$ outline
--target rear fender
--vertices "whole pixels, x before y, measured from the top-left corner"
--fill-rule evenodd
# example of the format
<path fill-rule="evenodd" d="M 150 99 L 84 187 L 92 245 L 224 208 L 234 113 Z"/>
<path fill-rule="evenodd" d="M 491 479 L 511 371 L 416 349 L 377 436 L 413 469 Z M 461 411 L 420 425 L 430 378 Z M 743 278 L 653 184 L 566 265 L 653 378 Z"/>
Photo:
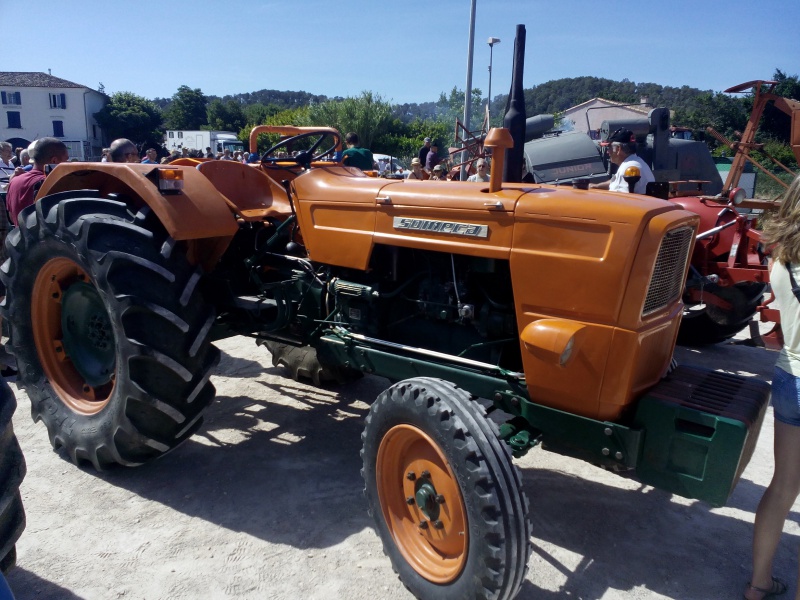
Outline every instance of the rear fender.
<path fill-rule="evenodd" d="M 709 202 L 698 196 L 687 196 L 670 199 L 673 203 L 700 216 L 700 223 L 697 235 L 701 235 L 720 226 L 735 222 L 740 215 L 733 208 L 714 202 Z M 732 225 L 707 238 L 698 240 L 696 244 L 692 264 L 696 266 L 700 263 L 719 260 L 722 256 L 727 257 L 734 243 L 736 226 Z"/>
<path fill-rule="evenodd" d="M 133 208 L 139 208 L 142 204 L 150 206 L 172 238 L 176 240 L 190 240 L 233 236 L 238 229 L 236 220 L 224 197 L 197 169 L 184 166 L 169 167 L 183 171 L 184 187 L 182 193 L 163 195 L 147 176 L 160 167 L 134 163 L 61 163 L 49 174 L 37 195 L 37 199 L 55 193 L 73 190 L 97 190 L 101 197 L 107 197 L 112 194 L 118 195 L 120 200 L 130 202 Z"/>

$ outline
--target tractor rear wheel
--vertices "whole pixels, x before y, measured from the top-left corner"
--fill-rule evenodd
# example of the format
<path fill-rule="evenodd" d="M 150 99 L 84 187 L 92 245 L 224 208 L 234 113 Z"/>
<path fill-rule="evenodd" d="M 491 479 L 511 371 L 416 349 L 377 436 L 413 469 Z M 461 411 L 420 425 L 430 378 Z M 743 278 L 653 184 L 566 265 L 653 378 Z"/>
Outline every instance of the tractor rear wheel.
<path fill-rule="evenodd" d="M 11 349 L 17 360 L 19 381 L 30 397 L 34 421 L 44 421 L 54 449 L 63 448 L 73 462 L 90 461 L 98 470 L 113 463 L 132 466 L 157 458 L 187 439 L 200 426 L 202 412 L 213 399 L 214 389 L 208 378 L 220 355 L 208 340 L 214 314 L 198 293 L 199 270 L 190 265 L 181 246 L 169 237 L 148 207 L 133 215 L 124 203 L 98 198 L 75 198 L 73 192 L 46 197 L 21 213 L 19 227 L 8 236 L 6 248 L 10 259 L 2 276 L 9 291 L 2 314 L 11 324 Z"/>
<path fill-rule="evenodd" d="M 382 393 L 371 407 L 364 430 L 362 455 L 366 497 L 385 550 L 401 580 L 412 593 L 421 598 L 463 599 L 472 598 L 510 599 L 516 595 L 524 580 L 531 549 L 527 499 L 521 487 L 521 479 L 507 446 L 499 440 L 496 425 L 486 418 L 483 408 L 465 391 L 446 381 L 421 377 L 401 381 Z"/>
<path fill-rule="evenodd" d="M 755 314 L 757 307 L 761 304 L 766 284 L 749 282 L 730 286 L 709 285 L 706 289 L 732 306 L 729 310 L 707 303 L 704 307 L 687 305 L 680 327 L 677 342 L 683 345 L 694 346 L 720 343 L 734 336 L 746 327 Z"/>
<path fill-rule="evenodd" d="M 15 543 L 19 538 L 25 526 L 25 518 L 19 488 L 26 471 L 25 464 L 21 450 L 13 430 L 12 416 L 16 408 L 16 400 L 7 383 L 0 377 L 0 572 L 5 573 L 14 566 L 16 559 Z"/>

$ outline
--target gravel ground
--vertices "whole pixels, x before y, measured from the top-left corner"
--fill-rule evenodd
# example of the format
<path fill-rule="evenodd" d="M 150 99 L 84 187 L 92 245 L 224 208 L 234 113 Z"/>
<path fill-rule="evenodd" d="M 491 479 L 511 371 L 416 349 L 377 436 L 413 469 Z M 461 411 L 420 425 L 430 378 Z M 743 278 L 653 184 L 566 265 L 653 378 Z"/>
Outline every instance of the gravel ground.
<path fill-rule="evenodd" d="M 18 600 L 131 598 L 152 600 L 239 599 L 405 599 L 411 597 L 394 574 L 367 513 L 360 475 L 360 434 L 368 404 L 388 383 L 371 376 L 347 387 L 319 389 L 284 378 L 280 369 L 272 368 L 267 352 L 243 337 L 220 342 L 224 357 L 214 378 L 218 395 L 199 433 L 166 458 L 136 469 L 114 469 L 100 474 L 76 466 L 51 449 L 44 426 L 30 421 L 28 396 L 14 387 L 20 405 L 13 422 L 29 468 L 21 489 L 29 523 L 18 544 L 18 566 L 7 578 Z M 581 462 L 536 449 L 519 462 L 530 503 L 534 534 L 529 573 L 518 598 L 738 599 L 747 576 L 754 509 L 771 475 L 772 414 L 770 409 L 753 459 L 726 507 L 718 509 L 671 495 Z M 702 350 L 677 349 L 678 360 L 769 380 L 776 354 L 744 345 L 725 344 Z M 795 581 L 800 506 L 794 505 L 776 561 L 776 575 Z"/>

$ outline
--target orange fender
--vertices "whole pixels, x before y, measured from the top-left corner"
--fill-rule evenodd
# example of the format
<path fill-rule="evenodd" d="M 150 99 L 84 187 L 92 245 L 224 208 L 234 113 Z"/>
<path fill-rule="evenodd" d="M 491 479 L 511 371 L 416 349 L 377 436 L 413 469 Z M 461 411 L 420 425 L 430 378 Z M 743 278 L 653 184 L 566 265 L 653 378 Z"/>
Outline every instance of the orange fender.
<path fill-rule="evenodd" d="M 224 197 L 196 168 L 178 165 L 158 166 L 135 163 L 74 163 L 60 163 L 49 175 L 37 195 L 37 199 L 55 193 L 73 190 L 98 190 L 102 198 L 116 193 L 123 199 L 128 199 L 135 205 L 143 202 L 152 209 L 171 236 L 176 240 L 190 240 L 204 238 L 232 237 L 238 228 L 234 215 Z M 184 186 L 182 193 L 163 195 L 147 176 L 159 168 L 179 169 L 183 172 Z"/>

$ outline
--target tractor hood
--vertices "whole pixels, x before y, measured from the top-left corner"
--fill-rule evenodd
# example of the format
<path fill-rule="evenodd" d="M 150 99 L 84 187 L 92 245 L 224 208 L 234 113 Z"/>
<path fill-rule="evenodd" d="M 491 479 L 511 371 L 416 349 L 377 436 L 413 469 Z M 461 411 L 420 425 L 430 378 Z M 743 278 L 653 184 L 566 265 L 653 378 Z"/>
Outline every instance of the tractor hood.
<path fill-rule="evenodd" d="M 509 259 L 512 247 L 521 245 L 540 246 L 544 242 L 534 233 L 540 228 L 560 234 L 556 237 L 546 236 L 549 247 L 540 250 L 556 255 L 562 251 L 578 255 L 588 252 L 601 262 L 610 251 L 627 254 L 635 244 L 641 228 L 656 214 L 681 210 L 671 203 L 649 197 L 542 185 L 506 184 L 496 193 L 489 192 L 488 183 L 389 180 L 364 176 L 359 170 L 342 167 L 313 168 L 293 181 L 298 216 L 306 247 L 313 261 L 366 270 L 374 244 L 380 243 L 503 259 Z M 515 235 L 515 224 L 525 223 L 525 232 L 532 232 L 532 237 Z M 615 239 L 628 245 L 616 245 Z"/>

